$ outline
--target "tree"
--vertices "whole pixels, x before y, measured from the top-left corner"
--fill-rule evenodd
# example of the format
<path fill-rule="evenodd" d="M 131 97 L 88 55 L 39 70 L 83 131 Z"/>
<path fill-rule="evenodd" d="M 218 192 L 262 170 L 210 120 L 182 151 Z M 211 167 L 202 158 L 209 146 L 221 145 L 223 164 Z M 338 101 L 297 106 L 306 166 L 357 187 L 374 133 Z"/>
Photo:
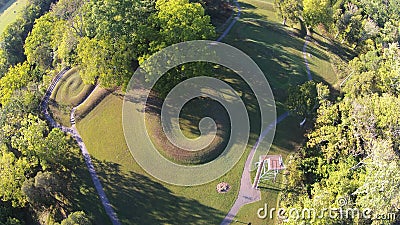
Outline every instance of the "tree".
<path fill-rule="evenodd" d="M 97 78 L 100 84 L 105 87 L 125 86 L 140 63 L 156 52 L 170 45 L 185 41 L 210 38 L 214 36 L 215 32 L 209 17 L 205 15 L 204 10 L 199 3 L 191 3 L 187 0 L 171 1 L 158 0 L 155 6 L 153 1 L 149 1 L 139 2 L 131 0 L 120 4 L 120 2 L 103 4 L 103 0 L 90 1 L 82 7 L 84 14 L 85 27 L 84 29 L 87 36 L 81 39 L 78 45 L 78 60 L 80 67 L 82 79 L 87 83 L 95 83 Z M 186 69 L 187 75 L 191 71 L 198 71 L 198 67 L 195 69 Z M 131 7 L 135 5 L 138 7 Z"/>
<path fill-rule="evenodd" d="M 108 39 L 101 40 L 95 39 L 83 38 L 78 45 L 78 59 L 80 63 L 80 73 L 84 82 L 94 84 L 98 80 L 103 87 L 111 88 L 115 86 L 126 85 L 133 73 L 135 67 L 133 62 L 135 58 L 135 56 L 131 48 L 128 46 L 126 41 L 121 39 L 113 43 Z"/>
<path fill-rule="evenodd" d="M 151 33 L 156 34 L 151 42 L 150 41 L 148 52 L 140 57 L 139 58 L 140 64 L 152 54 L 164 48 L 177 43 L 194 40 L 211 39 L 215 37 L 215 30 L 210 21 L 210 17 L 206 15 L 204 10 L 199 3 L 191 3 L 187 0 L 170 1 L 158 0 L 156 4 L 157 13 L 152 14 L 150 20 L 152 24 Z M 156 83 L 155 88 L 160 97 L 165 97 L 168 92 L 176 85 L 186 79 L 197 76 L 211 73 L 212 67 L 210 64 L 199 62 L 195 62 L 175 67 L 162 76 L 160 80 Z M 152 75 L 145 77 L 150 80 L 152 79 Z"/>
<path fill-rule="evenodd" d="M 0 40 L 1 38 L 1 43 L 0 47 L 3 51 L 3 55 L 8 65 L 15 65 L 18 63 L 22 63 L 26 59 L 23 48 L 24 43 L 27 33 L 23 28 L 25 27 L 25 20 L 19 18 L 13 23 L 6 27 L 5 31 L 1 35 Z"/>
<path fill-rule="evenodd" d="M 209 39 L 215 36 L 214 28 L 211 24 L 210 17 L 206 15 L 203 7 L 198 3 L 191 3 L 187 0 L 168 1 L 164 0 L 158 0 L 156 4 L 157 13 L 153 14 L 153 22 L 156 29 L 159 33 L 158 37 L 151 46 L 155 46 L 151 53 L 176 43 L 193 40 Z"/>
<path fill-rule="evenodd" d="M 343 89 L 349 96 L 366 95 L 374 93 L 390 93 L 394 95 L 400 95 L 400 79 L 398 75 L 400 72 L 400 65 L 399 61 L 400 57 L 400 52 L 397 43 L 395 44 L 391 44 L 381 52 L 377 50 L 370 51 L 364 54 L 361 54 L 350 62 L 349 65 L 353 73 L 352 75 L 346 83 Z"/>
<path fill-rule="evenodd" d="M 288 20 L 293 23 L 299 21 L 302 14 L 302 1 L 296 0 L 275 0 L 274 4 L 278 14 L 283 20 L 283 25 L 285 25 Z"/>
<path fill-rule="evenodd" d="M 22 191 L 27 197 L 29 203 L 35 206 L 35 208 L 45 207 L 49 207 L 53 205 L 61 199 L 64 198 L 61 193 L 65 189 L 65 185 L 58 177 L 55 173 L 47 171 L 43 172 L 39 171 L 34 178 L 25 181 L 22 186 Z"/>
<path fill-rule="evenodd" d="M 149 24 L 148 18 L 152 10 L 149 6 L 145 5 L 146 1 L 139 2 L 132 0 L 122 2 L 99 0 L 87 2 L 82 8 L 82 12 L 84 23 L 84 30 L 87 37 L 82 38 L 79 43 L 77 49 L 81 77 L 87 83 L 94 83 L 97 77 L 100 84 L 104 87 L 113 87 L 127 84 L 133 72 L 138 66 L 137 59 L 143 49 L 147 50 L 146 44 L 142 44 L 148 41 L 150 34 L 146 34 L 141 30 Z"/>
<path fill-rule="evenodd" d="M 27 62 L 22 63 L 24 64 L 19 64 L 15 66 L 10 68 L 6 75 L 0 79 L 0 104 L 4 105 L 8 104 L 14 92 L 22 88 L 28 86 L 29 82 L 37 81 L 41 75 L 40 71 L 31 67 Z"/>
<path fill-rule="evenodd" d="M 36 64 L 43 70 L 51 68 L 53 61 L 54 54 L 54 50 L 52 47 L 52 37 L 57 36 L 53 32 L 55 24 L 58 22 L 56 18 L 50 14 L 46 14 L 35 21 L 35 24 L 32 31 L 28 36 L 25 42 L 25 46 L 24 46 L 26 57 L 27 55 L 27 61 L 32 65 Z"/>
<path fill-rule="evenodd" d="M 21 190 L 21 187 L 26 178 L 25 174 L 29 172 L 34 164 L 30 163 L 25 157 L 18 158 L 11 152 L 9 152 L 6 146 L 2 144 L 0 151 L 0 164 L 1 168 L 0 173 L 0 198 L 4 201 L 10 201 L 13 207 L 23 207 L 26 205 L 27 201 L 26 197 Z"/>
<path fill-rule="evenodd" d="M 64 133 L 59 129 L 52 129 L 45 139 L 44 143 L 44 147 L 38 150 L 37 154 L 41 160 L 41 164 L 43 168 L 51 167 L 55 170 L 62 171 L 65 164 L 67 165 L 69 157 L 70 149 L 72 149 L 71 144 L 67 141 Z"/>
<path fill-rule="evenodd" d="M 333 11 L 332 13 L 331 5 L 329 0 L 303 0 L 303 16 L 305 21 L 309 28 L 311 28 L 319 24 L 323 24 L 328 27 L 332 21 Z"/>
<path fill-rule="evenodd" d="M 63 220 L 61 223 L 61 225 L 88 225 L 92 224 L 89 217 L 83 212 L 81 211 L 77 211 L 79 212 L 75 212 L 69 215 L 67 219 Z"/>
<path fill-rule="evenodd" d="M 301 85 L 294 87 L 290 87 L 288 91 L 289 93 L 288 99 L 286 104 L 289 110 L 303 117 L 307 117 L 313 114 L 318 104 L 318 93 L 316 85 L 314 81 L 307 81 L 307 82 Z"/>
<path fill-rule="evenodd" d="M 374 215 L 389 215 L 389 213 L 396 213 L 400 207 L 400 195 L 398 190 L 400 183 L 400 176 L 398 172 L 400 168 L 400 158 L 397 156 L 392 144 L 387 140 L 375 140 L 372 145 L 370 158 L 369 158 L 364 161 L 366 169 L 366 174 L 364 183 L 353 193 L 358 195 L 357 201 L 357 205 L 362 208 L 367 208 L 371 209 Z M 381 224 L 386 221 L 376 221 Z M 393 221 L 388 221 L 384 224 L 389 224 Z"/>

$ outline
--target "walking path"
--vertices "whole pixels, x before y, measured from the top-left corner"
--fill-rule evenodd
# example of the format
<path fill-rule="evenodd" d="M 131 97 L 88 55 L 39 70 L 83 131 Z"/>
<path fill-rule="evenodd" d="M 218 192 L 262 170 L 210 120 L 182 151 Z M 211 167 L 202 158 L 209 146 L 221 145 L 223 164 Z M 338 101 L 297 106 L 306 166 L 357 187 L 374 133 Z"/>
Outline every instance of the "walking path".
<path fill-rule="evenodd" d="M 273 122 L 263 131 L 253 147 L 250 152 L 245 163 L 244 169 L 242 174 L 239 192 L 237 198 L 232 207 L 221 223 L 220 225 L 226 225 L 231 224 L 242 206 L 261 200 L 261 191 L 257 190 L 252 187 L 251 168 L 251 163 L 256 151 L 256 150 L 261 142 L 270 131 L 275 126 L 281 122 L 289 116 L 289 112 L 286 112 L 280 116 Z M 307 58 L 307 52 L 306 52 L 310 37 L 306 35 L 304 45 L 302 51 L 307 73 L 308 80 L 313 80 Z M 238 16 L 232 21 L 230 25 L 217 41 L 221 41 L 230 31 L 234 25 L 240 17 L 241 13 L 241 9 L 238 2 L 235 0 L 235 4 L 238 10 Z"/>
<path fill-rule="evenodd" d="M 308 44 L 310 40 L 310 37 L 308 36 L 305 37 L 305 42 L 302 50 L 303 54 L 303 56 L 305 63 L 307 73 L 308 77 L 308 81 L 309 80 L 311 81 L 313 78 L 310 71 L 309 64 L 307 58 L 307 52 L 306 52 Z"/>
<path fill-rule="evenodd" d="M 237 15 L 232 21 L 223 33 L 217 40 L 217 42 L 219 42 L 227 36 L 233 27 L 240 18 L 241 14 L 241 8 L 238 2 L 236 1 L 238 0 L 234 0 L 234 3 L 237 9 L 238 10 Z"/>
<path fill-rule="evenodd" d="M 102 185 L 98 177 L 93 164 L 89 153 L 75 125 L 75 115 L 76 107 L 72 109 L 70 120 L 73 127 L 65 127 L 57 123 L 51 116 L 48 110 L 48 103 L 54 89 L 57 84 L 69 69 L 70 68 L 65 68 L 59 72 L 59 73 L 52 81 L 50 86 L 47 90 L 45 95 L 41 103 L 42 112 L 46 119 L 52 127 L 61 129 L 65 133 L 70 133 L 77 142 L 80 148 L 86 164 L 99 197 L 107 214 L 109 217 L 113 225 L 121 225 L 114 210 L 113 209 L 105 193 Z"/>
<path fill-rule="evenodd" d="M 55 87 L 68 70 L 66 67 L 54 78 L 50 86 L 47 90 L 44 98 L 41 104 L 41 108 L 46 120 L 50 123 L 52 127 L 61 129 L 63 132 L 71 134 L 77 142 L 80 148 L 91 177 L 104 208 L 107 214 L 114 225 L 120 225 L 120 223 L 115 212 L 112 207 L 105 193 L 102 185 L 97 175 L 89 153 L 75 125 L 75 112 L 77 107 L 74 107 L 71 112 L 71 121 L 72 127 L 65 127 L 60 125 L 53 119 L 48 111 L 48 102 Z M 290 114 L 287 112 L 280 116 L 263 131 L 250 152 L 245 164 L 241 180 L 239 194 L 234 204 L 226 216 L 221 223 L 221 225 L 227 225 L 233 222 L 233 220 L 242 206 L 261 200 L 261 192 L 252 188 L 252 181 L 250 173 L 252 160 L 255 154 L 256 150 L 260 143 L 273 127 L 281 122 Z M 237 0 L 233 0 L 238 11 L 236 16 L 229 25 L 222 35 L 216 40 L 219 42 L 227 36 L 233 27 L 240 18 L 241 14 L 241 9 Z M 310 38 L 307 35 L 303 50 L 303 55 L 309 80 L 313 80 L 310 72 L 306 49 Z"/>

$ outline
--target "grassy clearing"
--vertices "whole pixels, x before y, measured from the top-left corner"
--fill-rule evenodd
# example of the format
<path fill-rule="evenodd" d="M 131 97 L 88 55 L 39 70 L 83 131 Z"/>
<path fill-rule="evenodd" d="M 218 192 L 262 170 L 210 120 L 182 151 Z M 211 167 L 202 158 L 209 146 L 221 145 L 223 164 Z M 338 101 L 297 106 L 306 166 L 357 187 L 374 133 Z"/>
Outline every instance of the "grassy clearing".
<path fill-rule="evenodd" d="M 2 8 L 0 10 L 0 34 L 3 33 L 7 26 L 12 23 L 16 20 L 18 16 L 27 4 L 29 0 L 10 0 L 9 3 Z"/>
<path fill-rule="evenodd" d="M 93 89 L 93 85 L 85 85 L 80 77 L 79 73 L 76 69 L 72 69 L 68 71 L 56 86 L 53 92 L 51 97 L 49 106 L 54 118 L 63 125 L 69 126 L 70 122 L 70 113 L 72 108 L 80 104 L 90 93 Z"/>
<path fill-rule="evenodd" d="M 122 98 L 115 95 L 109 95 L 89 114 L 77 125 L 83 139 L 96 162 L 96 168 L 112 204 L 122 222 L 128 224 L 216 224 L 221 221 L 223 217 L 233 202 L 238 191 L 239 178 L 241 173 L 241 166 L 236 166 L 234 170 L 220 179 L 209 184 L 195 187 L 178 187 L 161 183 L 144 172 L 133 159 L 125 143 L 122 127 Z M 233 184 L 233 189 L 229 193 L 222 195 L 217 193 L 216 186 L 222 180 Z M 139 148 L 142 140 L 137 140 Z M 207 198 L 204 198 L 204 193 L 207 193 Z"/>
<path fill-rule="evenodd" d="M 78 128 L 96 164 L 96 169 L 103 183 L 107 193 L 122 222 L 130 224 L 157 224 L 161 223 L 176 224 L 186 223 L 191 224 L 218 224 L 228 211 L 236 198 L 243 167 L 246 156 L 226 175 L 211 183 L 195 187 L 180 187 L 164 184 L 154 179 L 143 171 L 132 158 L 124 139 L 122 128 L 122 98 L 115 95 L 109 95 L 89 114 L 78 124 Z M 296 126 L 298 118 L 291 118 L 278 126 L 277 138 L 272 150 L 274 154 L 285 154 L 298 145 L 298 138 L 301 138 L 302 130 Z M 225 194 L 218 194 L 215 189 L 216 185 L 224 180 L 232 185 L 232 190 Z M 238 218 L 247 221 L 249 216 L 255 215 L 254 208 L 258 209 L 258 205 L 254 204 L 242 211 Z M 263 199 L 268 199 L 270 205 L 276 204 L 276 196 L 271 199 L 271 193 L 263 193 Z M 256 135 L 252 135 L 247 152 L 256 139 Z M 137 140 L 140 147 L 141 140 Z"/>
<path fill-rule="evenodd" d="M 122 222 L 130 224 L 219 224 L 221 220 L 229 210 L 237 196 L 240 179 L 246 157 L 242 157 L 240 161 L 229 173 L 217 180 L 208 184 L 195 187 L 180 187 L 168 185 L 156 180 L 144 172 L 132 158 L 124 139 L 122 127 L 122 97 L 117 95 L 109 95 L 83 119 L 77 125 L 80 133 L 96 163 L 96 168 L 103 183 L 110 200 Z M 298 38 L 296 30 L 283 28 L 274 12 L 270 1 L 246 0 L 239 3 L 244 7 L 243 17 L 235 26 L 231 33 L 225 41 L 230 44 L 242 50 L 255 60 L 266 75 L 276 97 L 278 114 L 284 112 L 283 102 L 286 96 L 286 91 L 289 86 L 303 83 L 307 80 L 307 76 L 302 53 L 303 39 Z M 304 130 L 300 129 L 298 124 L 303 119 L 295 117 L 290 117 L 277 126 L 276 136 L 269 154 L 282 154 L 285 158 L 299 147 L 303 139 Z M 261 207 L 266 203 L 271 207 L 276 207 L 279 194 L 281 175 L 276 183 L 262 183 L 262 198 L 260 202 L 245 206 L 240 211 L 237 217 L 239 221 L 255 224 L 273 224 L 274 220 L 261 220 L 257 218 L 257 209 Z M 311 69 L 315 78 L 333 85 L 337 80 L 329 61 L 329 57 L 325 50 L 314 44 L 310 44 L 309 50 L 312 55 L 310 59 Z M 255 97 L 245 94 L 244 101 L 248 105 L 252 127 L 252 131 L 247 149 L 247 153 L 256 141 L 259 118 L 257 108 L 251 107 Z M 219 74 L 219 77 L 247 93 L 247 87 L 239 82 L 236 78 Z M 215 189 L 216 185 L 222 181 L 229 182 L 232 186 L 231 192 L 224 194 L 218 194 Z M 189 131 L 194 127 L 191 120 L 184 127 L 187 136 L 196 135 L 196 131 Z M 142 140 L 137 140 L 137 147 L 142 146 Z"/>

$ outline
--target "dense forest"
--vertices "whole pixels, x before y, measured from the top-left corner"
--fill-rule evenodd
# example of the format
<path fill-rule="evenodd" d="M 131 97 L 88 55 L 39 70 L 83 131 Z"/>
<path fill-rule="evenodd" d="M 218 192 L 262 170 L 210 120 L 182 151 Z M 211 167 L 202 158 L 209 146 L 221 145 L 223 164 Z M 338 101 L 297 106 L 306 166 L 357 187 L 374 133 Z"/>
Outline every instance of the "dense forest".
<path fill-rule="evenodd" d="M 287 209 L 315 209 L 317 213 L 330 208 L 346 210 L 370 210 L 368 216 L 306 217 L 295 218 L 288 216 L 286 224 L 400 224 L 400 150 L 400 117 L 398 111 L 400 107 L 400 52 L 399 48 L 400 36 L 400 1 L 396 0 L 381 1 L 377 0 L 341 0 L 337 1 L 319 0 L 276 0 L 275 5 L 285 24 L 303 23 L 311 36 L 313 31 L 329 33 L 332 40 L 348 46 L 356 52 L 357 56 L 348 63 L 346 78 L 342 83 L 341 92 L 337 98 L 329 97 L 329 90 L 312 82 L 292 88 L 288 101 L 289 110 L 313 120 L 313 128 L 308 132 L 306 144 L 289 159 L 284 191 L 282 195 L 281 206 Z"/>

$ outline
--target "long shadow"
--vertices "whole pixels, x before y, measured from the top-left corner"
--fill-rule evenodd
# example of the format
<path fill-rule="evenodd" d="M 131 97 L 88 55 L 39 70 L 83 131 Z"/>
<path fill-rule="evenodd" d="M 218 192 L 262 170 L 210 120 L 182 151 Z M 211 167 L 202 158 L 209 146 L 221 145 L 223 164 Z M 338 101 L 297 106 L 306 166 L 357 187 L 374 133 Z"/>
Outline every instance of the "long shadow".
<path fill-rule="evenodd" d="M 120 220 L 123 224 L 215 224 L 221 221 L 225 214 L 213 208 L 204 205 L 195 200 L 180 196 L 173 193 L 161 183 L 154 181 L 148 177 L 134 172 L 126 173 L 122 172 L 119 164 L 92 159 L 95 163 L 96 168 L 104 186 L 107 194 L 117 213 Z"/>
<path fill-rule="evenodd" d="M 264 73 L 271 87 L 278 105 L 283 105 L 287 97 L 287 90 L 289 86 L 301 84 L 308 80 L 307 73 L 303 56 L 302 51 L 305 42 L 300 31 L 287 28 L 276 22 L 267 21 L 266 17 L 244 10 L 242 16 L 225 41 L 243 51 L 253 59 Z M 279 148 L 275 150 L 283 149 L 291 151 L 295 150 L 304 139 L 303 135 L 305 130 L 300 128 L 298 124 L 303 118 L 291 117 L 277 126 L 274 145 Z M 329 60 L 329 56 L 324 52 L 320 48 L 308 45 L 307 52 L 319 59 L 325 61 Z M 257 112 L 257 106 L 254 106 L 255 101 L 254 97 L 251 93 L 248 98 L 248 101 Z M 243 88 L 242 82 L 235 82 L 231 84 L 237 90 Z M 324 81 L 324 78 L 312 71 L 312 75 L 315 80 Z M 326 43 L 316 43 L 322 48 L 330 50 L 335 46 L 326 46 Z M 332 91 L 333 87 L 328 83 L 324 82 Z M 245 6 L 250 9 L 255 7 L 248 4 Z M 337 50 L 332 52 L 339 53 Z M 253 115 L 257 116 L 256 111 Z M 281 106 L 279 110 L 283 109 Z"/>
<path fill-rule="evenodd" d="M 68 194 L 67 196 L 71 204 L 70 211 L 83 211 L 92 218 L 94 224 L 99 225 L 111 225 L 111 221 L 107 215 L 94 187 L 89 172 L 81 155 L 77 147 L 75 152 L 71 155 L 68 161 L 68 167 L 71 172 L 69 174 L 70 177 L 65 179 L 72 179 L 72 183 L 68 188 Z"/>
<path fill-rule="evenodd" d="M 263 17 L 252 12 L 244 11 L 241 19 L 232 31 L 231 36 L 226 39 L 228 43 L 246 52 L 260 67 L 265 74 L 267 78 L 271 83 L 274 93 L 278 100 L 285 100 L 285 94 L 289 84 L 293 85 L 300 84 L 306 81 L 307 79 L 303 56 L 300 54 L 304 44 L 304 40 L 299 38 L 301 35 L 299 31 L 294 30 L 290 30 L 278 23 L 268 21 Z M 319 49 L 309 45 L 306 50 L 314 56 L 322 60 L 328 60 L 330 57 Z M 324 80 L 314 73 L 316 80 Z M 299 51 L 295 55 L 291 50 Z"/>
<path fill-rule="evenodd" d="M 287 97 L 287 91 L 288 87 L 301 84 L 308 80 L 307 73 L 302 52 L 305 40 L 304 40 L 300 31 L 293 29 L 289 29 L 278 23 L 265 20 L 265 17 L 245 10 L 242 15 L 242 18 L 231 31 L 231 35 L 227 37 L 226 42 L 240 49 L 250 56 L 257 64 L 264 73 L 271 86 L 276 101 L 280 103 L 284 103 Z M 329 51 L 336 47 L 336 50 L 332 52 L 346 59 L 351 58 L 350 53 L 344 53 L 339 51 L 346 51 L 346 49 L 342 50 L 337 46 L 330 45 L 324 42 L 317 42 L 312 39 L 316 46 L 310 45 L 307 46 L 307 53 L 323 61 L 328 61 L 330 57 L 321 49 Z M 311 71 L 314 80 L 325 83 L 332 92 L 333 95 L 337 95 L 333 86 L 329 83 L 321 76 L 313 71 Z M 308 64 L 319 67 L 311 62 Z M 253 8 L 248 3 L 248 8 Z M 296 131 L 296 137 L 300 136 Z"/>
<path fill-rule="evenodd" d="M 146 109 L 146 121 L 155 120 L 150 127 L 153 132 L 151 137 L 156 146 L 164 150 L 159 152 L 176 163 L 187 164 L 199 164 L 209 162 L 213 160 L 222 154 L 228 142 L 230 134 L 230 122 L 229 117 L 222 105 L 208 98 L 196 98 L 186 103 L 179 114 L 180 126 L 191 134 L 191 138 L 200 136 L 199 123 L 202 118 L 209 117 L 213 119 L 217 126 L 216 137 L 209 145 L 201 150 L 194 152 L 184 150 L 177 147 L 169 141 L 165 133 L 168 133 L 168 130 L 163 130 L 160 117 L 161 115 L 162 100 L 152 93 L 147 100 Z M 171 113 L 169 116 L 172 117 Z"/>
<path fill-rule="evenodd" d="M 6 10 L 13 4 L 17 1 L 15 0 L 9 0 L 9 1 L 5 3 L 1 8 L 0 6 L 0 14 L 1 14 Z"/>

